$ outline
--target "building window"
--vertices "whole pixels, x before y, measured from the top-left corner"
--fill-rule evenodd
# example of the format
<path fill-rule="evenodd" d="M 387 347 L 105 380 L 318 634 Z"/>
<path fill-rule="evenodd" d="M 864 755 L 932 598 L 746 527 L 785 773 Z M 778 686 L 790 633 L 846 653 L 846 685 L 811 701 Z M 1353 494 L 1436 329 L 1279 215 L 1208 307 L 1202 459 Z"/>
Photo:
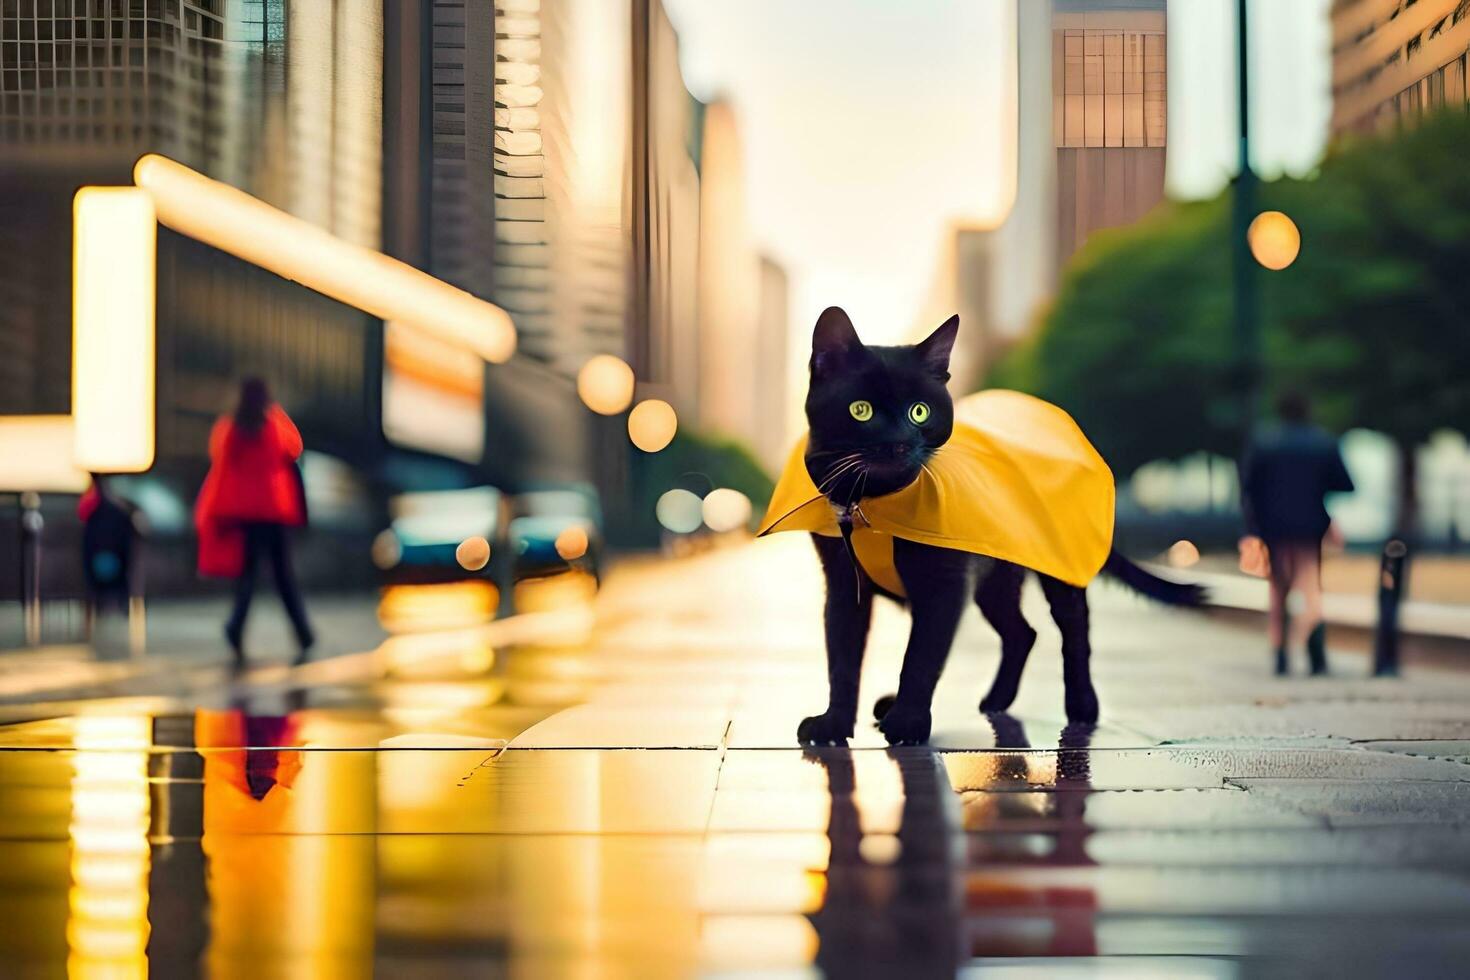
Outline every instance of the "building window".
<path fill-rule="evenodd" d="M 1053 31 L 1053 130 L 1057 147 L 1163 147 L 1166 143 L 1166 52 L 1163 32 L 1079 28 Z"/>

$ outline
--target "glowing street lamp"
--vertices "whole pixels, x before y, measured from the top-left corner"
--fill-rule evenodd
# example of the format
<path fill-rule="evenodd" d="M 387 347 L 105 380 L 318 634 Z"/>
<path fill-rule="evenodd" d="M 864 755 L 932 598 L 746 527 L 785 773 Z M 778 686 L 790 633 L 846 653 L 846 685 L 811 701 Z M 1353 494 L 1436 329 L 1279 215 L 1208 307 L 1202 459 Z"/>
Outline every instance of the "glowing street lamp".
<path fill-rule="evenodd" d="M 678 534 L 686 534 L 697 530 L 703 522 L 702 505 L 701 497 L 688 490 L 677 487 L 662 494 L 656 504 L 655 512 L 658 521 L 666 530 Z"/>
<path fill-rule="evenodd" d="M 724 533 L 746 526 L 749 522 L 752 515 L 752 504 L 749 498 L 739 491 L 729 488 L 717 488 L 706 495 L 702 502 L 702 515 L 704 524 L 715 532 Z"/>
<path fill-rule="evenodd" d="M 582 527 L 574 525 L 563 529 L 555 539 L 554 546 L 559 556 L 564 560 L 569 562 L 586 556 L 590 543 L 586 530 Z"/>
<path fill-rule="evenodd" d="M 1275 271 L 1283 270 L 1295 261 L 1300 251 L 1301 237 L 1298 227 L 1289 216 L 1279 211 L 1265 211 L 1255 217 L 1248 228 L 1247 239 L 1252 255 L 1265 268 Z"/>
<path fill-rule="evenodd" d="M 635 377 L 632 368 L 621 359 L 611 355 L 597 355 L 588 360 L 578 373 L 577 382 L 578 393 L 583 402 L 593 411 L 603 415 L 615 415 L 625 410 L 633 401 L 635 386 Z"/>
<path fill-rule="evenodd" d="M 639 449 L 647 453 L 656 453 L 667 447 L 677 432 L 677 416 L 673 407 L 663 400 L 650 399 L 639 403 L 629 415 L 627 424 L 630 439 Z"/>

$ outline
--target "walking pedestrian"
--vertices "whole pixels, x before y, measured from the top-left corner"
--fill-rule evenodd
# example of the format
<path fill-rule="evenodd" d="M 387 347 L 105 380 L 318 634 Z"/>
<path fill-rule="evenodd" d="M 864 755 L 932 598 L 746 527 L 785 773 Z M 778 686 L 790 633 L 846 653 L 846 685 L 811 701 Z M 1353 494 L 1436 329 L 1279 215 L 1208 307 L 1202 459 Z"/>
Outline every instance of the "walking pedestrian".
<path fill-rule="evenodd" d="M 294 628 L 298 646 L 297 663 L 304 662 L 315 639 L 297 586 L 291 564 L 288 529 L 305 525 L 307 512 L 297 461 L 303 450 L 301 435 L 285 411 L 272 400 L 266 383 L 257 377 L 243 380 L 235 413 L 219 418 L 211 432 L 209 448 L 211 466 L 196 503 L 195 518 L 199 534 L 199 573 L 235 579 L 234 607 L 224 629 L 238 668 L 244 664 L 244 626 L 254 594 L 257 566 L 263 557 L 270 563 L 277 591 Z"/>
<path fill-rule="evenodd" d="M 1322 622 L 1321 556 L 1323 540 L 1332 524 L 1324 502 L 1328 493 L 1351 492 L 1354 488 L 1335 438 L 1310 422 L 1310 402 L 1299 392 L 1286 392 L 1277 402 L 1278 421 L 1257 433 L 1241 464 L 1242 505 L 1248 533 L 1260 538 L 1266 546 L 1270 592 L 1268 636 L 1275 653 L 1275 672 L 1281 676 L 1289 671 L 1288 650 L 1305 647 L 1312 675 L 1326 674 L 1325 633 Z M 1300 594 L 1302 607 L 1298 615 L 1288 618 L 1287 605 L 1291 594 Z"/>
<path fill-rule="evenodd" d="M 78 501 L 78 515 L 83 525 L 82 544 L 83 575 L 86 588 L 86 636 L 92 639 L 98 615 L 111 605 L 123 612 L 128 612 L 131 599 L 139 594 L 136 577 L 142 518 L 135 504 L 113 492 L 103 474 L 92 474 L 92 484 Z"/>

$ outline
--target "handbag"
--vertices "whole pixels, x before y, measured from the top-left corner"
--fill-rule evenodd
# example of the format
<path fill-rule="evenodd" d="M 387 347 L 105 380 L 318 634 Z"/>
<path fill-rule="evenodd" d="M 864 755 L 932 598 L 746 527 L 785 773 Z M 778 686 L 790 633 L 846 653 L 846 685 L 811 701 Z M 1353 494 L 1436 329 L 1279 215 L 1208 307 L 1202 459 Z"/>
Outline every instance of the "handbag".
<path fill-rule="evenodd" d="M 1247 535 L 1238 540 L 1240 572 L 1254 577 L 1267 578 L 1270 574 L 1270 559 L 1269 548 L 1261 537 L 1253 535 Z"/>

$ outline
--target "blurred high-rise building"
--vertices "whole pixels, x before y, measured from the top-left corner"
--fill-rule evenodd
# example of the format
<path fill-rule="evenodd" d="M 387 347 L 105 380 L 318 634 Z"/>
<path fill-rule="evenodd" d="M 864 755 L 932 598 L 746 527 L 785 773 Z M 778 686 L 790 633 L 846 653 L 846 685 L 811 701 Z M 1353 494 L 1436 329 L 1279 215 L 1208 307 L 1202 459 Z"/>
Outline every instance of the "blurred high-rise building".
<path fill-rule="evenodd" d="M 960 386 L 975 384 L 1003 349 L 1031 327 L 1070 259 L 1096 231 L 1133 223 L 1163 200 L 1167 135 L 1167 0 L 1018 0 L 1016 14 L 1017 48 L 1017 191 L 1012 210 L 997 228 L 959 226 L 947 229 L 929 303 L 915 329 L 920 336 L 952 312 L 960 312 L 963 325 L 954 360 L 954 377 Z"/>
<path fill-rule="evenodd" d="M 697 164 L 697 186 L 677 185 L 664 200 L 665 221 L 679 222 L 679 215 L 696 211 L 690 188 L 697 196 L 697 220 L 686 219 L 682 225 L 697 232 L 697 247 L 682 257 L 675 252 L 679 282 L 669 281 L 670 297 L 694 314 L 695 329 L 667 329 L 671 392 L 694 407 L 692 416 L 699 430 L 750 449 L 767 469 L 778 470 L 789 447 L 788 394 L 791 388 L 788 322 L 789 290 L 786 273 L 774 257 L 758 253 L 748 223 L 745 194 L 746 184 L 739 118 L 732 104 L 721 99 L 698 107 L 695 128 L 688 133 Z M 680 312 L 678 323 L 685 323 L 688 312 Z M 670 246 L 677 248 L 677 241 L 669 235 Z"/>
<path fill-rule="evenodd" d="M 491 369 L 487 397 L 490 420 L 485 465 L 495 479 L 508 483 L 595 482 L 602 494 L 612 535 L 629 505 L 629 449 L 620 418 L 594 417 L 578 400 L 573 383 L 582 365 L 595 354 L 611 354 L 627 360 L 636 374 L 639 397 L 664 397 L 677 407 L 683 427 L 694 423 L 699 381 L 693 374 L 700 196 L 697 156 L 700 108 L 688 93 L 679 70 L 677 39 L 658 0 L 498 0 L 494 42 L 496 77 L 493 115 L 494 300 L 511 313 L 520 335 L 520 351 L 511 363 Z"/>
<path fill-rule="evenodd" d="M 0 414 L 70 412 L 72 195 L 80 185 L 129 185 L 135 160 L 144 153 L 161 153 L 357 244 L 380 247 L 382 211 L 382 5 L 376 0 L 322 0 L 308 4 L 266 0 L 8 0 L 0 8 L 0 242 L 7 259 L 0 267 Z M 189 505 L 205 463 L 208 432 L 216 416 L 229 408 L 240 377 L 263 375 L 300 424 L 312 453 L 306 463 L 315 524 L 343 530 L 303 556 L 306 579 L 355 573 L 364 563 L 343 564 L 332 543 L 370 532 L 374 513 L 367 484 L 384 442 L 377 429 L 382 325 L 365 313 L 164 228 L 157 241 L 157 457 L 151 473 L 133 479 L 129 491 L 148 501 L 160 540 L 187 533 Z M 157 548 L 150 580 L 159 588 L 189 579 L 187 548 Z"/>
<path fill-rule="evenodd" d="M 1466 78 L 1470 60 L 1470 4 L 1455 0 L 1336 0 L 1332 7 L 1332 80 L 1334 101 L 1332 127 L 1335 134 L 1346 131 L 1370 132 L 1382 126 L 1411 121 L 1415 116 L 1446 106 L 1465 107 L 1470 91 Z"/>
<path fill-rule="evenodd" d="M 491 150 L 495 13 L 490 5 L 457 0 L 433 4 L 391 3 L 386 5 L 382 124 L 384 194 L 383 247 L 389 254 L 481 297 L 491 298 L 494 231 Z M 481 462 L 485 449 L 485 365 L 475 353 L 455 348 L 400 323 L 385 323 L 381 427 L 390 443 L 407 450 L 448 456 L 472 464 Z"/>
<path fill-rule="evenodd" d="M 634 4 L 633 126 L 631 219 L 635 288 L 630 300 L 629 360 L 647 391 L 669 401 L 684 419 L 700 418 L 699 248 L 701 221 L 701 153 L 705 107 L 686 90 L 679 65 L 678 39 L 661 3 Z"/>
<path fill-rule="evenodd" d="M 755 416 L 750 436 L 757 459 L 772 473 L 780 472 L 790 448 L 790 440 L 787 425 L 789 393 L 793 390 L 785 367 L 789 362 L 789 279 L 785 268 L 772 257 L 762 254 L 759 258 L 759 306 L 753 354 L 756 366 L 756 383 L 753 393 Z"/>
<path fill-rule="evenodd" d="M 756 334 L 759 312 L 759 266 L 746 223 L 743 162 L 738 123 L 734 109 L 728 102 L 716 101 L 705 108 L 701 157 L 701 220 L 699 246 L 699 422 L 701 427 L 725 437 L 749 440 L 755 428 L 756 407 L 753 401 L 757 385 Z"/>
<path fill-rule="evenodd" d="M 1167 109 L 1166 0 L 1052 0 L 1052 138 L 1056 149 L 1057 213 L 1057 258 L 1061 265 L 1097 230 L 1132 223 L 1163 199 Z"/>
<path fill-rule="evenodd" d="M 358 245 L 380 250 L 507 309 L 518 331 L 518 353 L 508 364 L 489 367 L 471 353 L 357 310 L 167 229 L 160 229 L 157 315 L 158 455 L 149 475 L 183 516 L 203 470 L 208 430 L 243 374 L 263 374 L 300 424 L 312 455 L 308 489 L 330 484 L 341 503 L 415 484 L 491 482 L 505 489 L 576 482 L 597 484 L 615 520 L 633 456 L 619 419 L 594 416 L 576 398 L 575 375 L 592 354 L 615 354 L 633 365 L 643 396 L 668 398 L 688 428 L 699 428 L 708 370 L 701 311 L 704 107 L 690 96 L 680 75 L 677 38 L 658 0 L 5 0 L 0 5 L 0 298 L 0 414 L 67 413 L 70 405 L 71 196 L 80 184 L 130 184 L 134 160 L 158 152 Z M 726 320 L 750 362 L 759 328 L 756 256 L 749 251 L 745 318 Z M 729 433 L 754 442 L 755 381 L 745 379 L 741 423 Z M 370 531 L 373 507 L 339 507 Z M 331 523 L 332 505 L 313 506 L 314 524 Z M 740 175 L 725 168 L 716 182 L 729 193 Z"/>

